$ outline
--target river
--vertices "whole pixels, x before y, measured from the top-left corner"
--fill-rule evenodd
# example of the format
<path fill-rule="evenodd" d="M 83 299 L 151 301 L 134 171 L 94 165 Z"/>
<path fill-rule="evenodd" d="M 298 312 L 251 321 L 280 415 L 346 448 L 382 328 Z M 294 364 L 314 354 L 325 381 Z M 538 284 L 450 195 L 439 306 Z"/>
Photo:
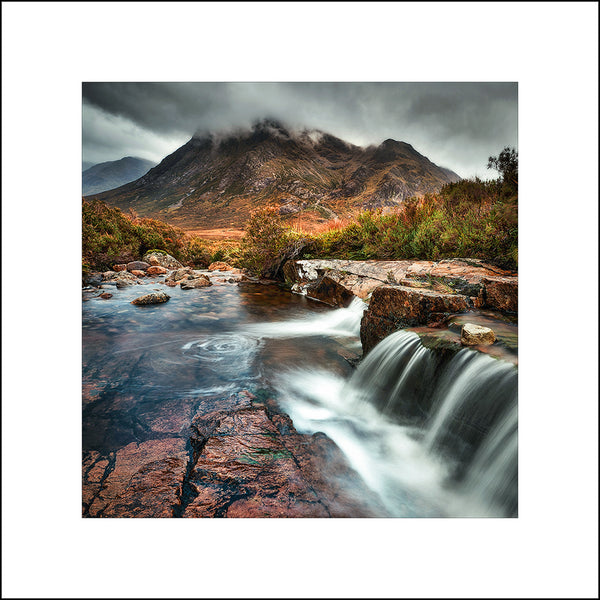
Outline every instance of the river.
<path fill-rule="evenodd" d="M 364 303 L 357 299 L 346 309 L 336 309 L 271 285 L 227 283 L 223 280 L 208 288 L 183 290 L 155 283 L 108 289 L 114 296 L 106 301 L 89 292 L 83 305 L 83 373 L 82 446 L 84 463 L 109 457 L 128 444 L 189 436 L 189 419 L 200 402 L 218 407 L 222 400 L 243 389 L 261 397 L 272 396 L 300 433 L 323 432 L 333 440 L 368 488 L 380 499 L 378 517 L 414 517 L 517 516 L 517 370 L 513 363 L 466 349 L 450 354 L 424 348 L 415 332 L 401 331 L 385 339 L 355 368 L 361 353 L 359 330 Z M 172 298 L 162 305 L 134 306 L 131 300 L 154 289 L 165 290 Z"/>

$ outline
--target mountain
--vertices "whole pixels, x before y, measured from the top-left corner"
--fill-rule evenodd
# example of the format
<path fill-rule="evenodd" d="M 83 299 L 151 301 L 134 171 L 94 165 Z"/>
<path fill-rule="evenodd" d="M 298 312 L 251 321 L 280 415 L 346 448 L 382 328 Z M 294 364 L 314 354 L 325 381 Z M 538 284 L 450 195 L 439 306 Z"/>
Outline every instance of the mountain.
<path fill-rule="evenodd" d="M 242 226 L 253 208 L 267 203 L 279 205 L 281 214 L 294 218 L 297 214 L 315 220 L 324 220 L 337 216 L 347 216 L 359 209 L 394 206 L 409 197 L 439 190 L 442 185 L 460 179 L 456 173 L 437 166 L 407 143 L 388 139 L 378 146 L 358 147 L 322 131 L 312 130 L 293 132 L 274 120 L 264 120 L 257 123 L 249 130 L 223 135 L 197 135 L 137 180 L 110 191 L 92 196 L 124 210 L 135 209 L 140 216 L 149 216 L 186 228 Z"/>
<path fill-rule="evenodd" d="M 82 161 L 82 172 L 85 171 L 95 165 L 96 163 L 86 161 Z"/>
<path fill-rule="evenodd" d="M 93 194 L 116 188 L 130 182 L 137 180 L 156 164 L 151 161 L 135 157 L 125 157 L 119 160 L 104 162 L 91 166 L 83 171 L 82 176 L 82 186 L 83 196 Z"/>

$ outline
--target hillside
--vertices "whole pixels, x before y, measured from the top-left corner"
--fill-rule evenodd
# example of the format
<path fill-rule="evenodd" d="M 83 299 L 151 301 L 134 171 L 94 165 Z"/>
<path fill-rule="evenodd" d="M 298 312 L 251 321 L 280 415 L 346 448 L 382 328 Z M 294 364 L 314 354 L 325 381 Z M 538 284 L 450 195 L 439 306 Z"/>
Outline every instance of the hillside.
<path fill-rule="evenodd" d="M 143 175 L 152 167 L 157 163 L 148 160 L 136 157 L 125 157 L 119 160 L 100 163 L 89 167 L 82 172 L 82 192 L 84 196 L 114 189 L 127 183 L 134 181 Z"/>
<path fill-rule="evenodd" d="M 438 191 L 444 184 L 461 179 L 458 175 L 433 163 L 407 143 L 388 139 L 378 146 L 358 147 L 321 131 L 311 130 L 294 133 L 273 120 L 264 120 L 255 124 L 251 130 L 220 136 L 212 134 L 197 135 L 136 181 L 92 197 L 125 210 L 132 208 L 141 216 L 157 218 L 184 228 L 243 226 L 253 208 L 267 204 L 279 205 L 282 216 L 289 220 L 299 216 L 316 221 L 348 216 L 361 209 L 399 205 L 406 198 Z"/>

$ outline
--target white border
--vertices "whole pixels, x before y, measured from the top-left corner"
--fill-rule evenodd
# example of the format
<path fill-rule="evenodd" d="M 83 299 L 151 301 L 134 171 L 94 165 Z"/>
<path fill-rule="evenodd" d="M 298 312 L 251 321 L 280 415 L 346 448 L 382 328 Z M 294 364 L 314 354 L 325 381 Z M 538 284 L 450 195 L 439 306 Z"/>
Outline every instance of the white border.
<path fill-rule="evenodd" d="M 3 240 L 3 597 L 593 597 L 597 595 L 597 207 L 598 8 L 592 3 L 3 3 Z M 133 81 L 518 81 L 520 86 L 521 230 L 520 409 L 520 518 L 516 520 L 140 521 L 80 519 L 80 370 L 79 231 L 81 88 L 82 80 Z"/>

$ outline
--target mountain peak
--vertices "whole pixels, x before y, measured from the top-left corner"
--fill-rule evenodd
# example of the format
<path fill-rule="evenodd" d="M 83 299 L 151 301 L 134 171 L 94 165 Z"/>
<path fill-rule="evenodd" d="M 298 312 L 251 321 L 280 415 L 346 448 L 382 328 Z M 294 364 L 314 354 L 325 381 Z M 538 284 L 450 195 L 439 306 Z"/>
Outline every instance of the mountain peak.
<path fill-rule="evenodd" d="M 377 147 L 361 148 L 319 129 L 291 129 L 273 116 L 254 121 L 250 127 L 212 133 L 196 134 L 190 141 L 170 155 L 143 177 L 117 190 L 100 194 L 98 198 L 126 210 L 132 206 L 142 216 L 151 216 L 185 228 L 202 227 L 243 226 L 253 208 L 267 204 L 279 205 L 283 215 L 306 213 L 308 219 L 324 220 L 333 216 L 344 216 L 365 208 L 397 206 L 409 197 L 437 191 L 445 184 L 458 178 L 434 164 L 407 144 L 389 138 Z"/>

